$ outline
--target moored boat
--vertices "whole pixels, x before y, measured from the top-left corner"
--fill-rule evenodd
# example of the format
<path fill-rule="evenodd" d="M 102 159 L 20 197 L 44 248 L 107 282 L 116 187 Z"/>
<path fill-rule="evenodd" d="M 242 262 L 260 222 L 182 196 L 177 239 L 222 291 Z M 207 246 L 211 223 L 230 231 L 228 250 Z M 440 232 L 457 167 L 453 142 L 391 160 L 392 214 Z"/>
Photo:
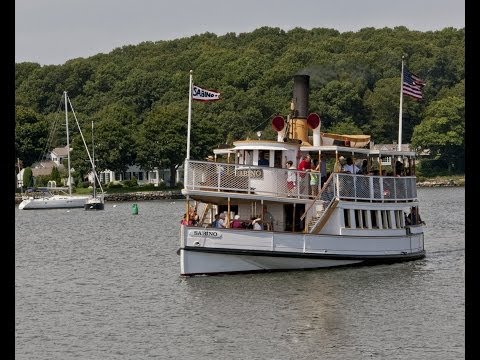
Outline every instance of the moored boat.
<path fill-rule="evenodd" d="M 103 189 L 99 180 L 95 164 L 94 136 L 94 124 L 92 120 L 92 155 L 91 160 L 92 168 L 93 186 L 93 190 L 92 197 L 87 200 L 84 205 L 84 210 L 104 210 L 104 194 Z M 101 191 L 100 195 L 97 194 L 97 185 L 96 187 L 97 181 Z M 86 147 L 87 151 L 88 154 L 88 147 Z M 83 139 L 83 134 L 82 137 Z"/>
<path fill-rule="evenodd" d="M 68 193 L 61 188 L 53 189 L 55 188 L 44 188 L 45 192 L 40 196 L 25 196 L 19 206 L 20 210 L 58 209 L 61 208 L 83 208 L 89 197 L 82 195 L 72 195 L 72 183 L 70 153 L 69 130 L 68 105 L 69 100 L 66 91 L 63 95 L 64 100 L 66 133 L 67 151 L 67 177 Z M 54 194 L 55 189 L 63 193 L 60 194 Z M 70 104 L 71 111 L 73 111 L 73 109 Z"/>
<path fill-rule="evenodd" d="M 72 195 L 64 191 L 64 188 L 47 188 L 39 188 L 34 196 L 27 195 L 23 196 L 22 201 L 19 205 L 19 210 L 39 210 L 43 209 L 82 208 L 87 200 L 88 196 L 76 195 Z"/>
<path fill-rule="evenodd" d="M 277 115 L 271 122 L 277 133 L 277 141 L 259 139 L 235 141 L 230 149 L 214 149 L 215 161 L 196 161 L 186 158 L 183 193 L 187 200 L 187 218 L 180 228 L 180 274 L 185 275 L 210 274 L 320 268 L 360 264 L 388 263 L 418 259 L 425 257 L 423 223 L 419 218 L 419 202 L 417 196 L 415 170 L 416 153 L 412 151 L 374 149 L 370 143 L 370 135 L 321 134 L 319 115 L 308 113 L 309 76 L 297 74 L 294 78 L 292 110 L 286 119 Z M 299 165 L 306 156 L 333 164 L 331 173 L 310 168 L 300 170 Z M 222 219 L 223 227 L 212 227 L 216 219 Z M 240 227 L 232 227 L 234 218 L 241 223 Z M 348 171 L 356 165 L 362 172 Z M 346 158 L 350 158 L 349 167 L 342 161 Z M 197 216 L 195 223 L 189 221 L 191 216 Z M 385 167 L 392 173 L 384 174 Z M 315 176 L 323 181 L 314 182 Z"/>

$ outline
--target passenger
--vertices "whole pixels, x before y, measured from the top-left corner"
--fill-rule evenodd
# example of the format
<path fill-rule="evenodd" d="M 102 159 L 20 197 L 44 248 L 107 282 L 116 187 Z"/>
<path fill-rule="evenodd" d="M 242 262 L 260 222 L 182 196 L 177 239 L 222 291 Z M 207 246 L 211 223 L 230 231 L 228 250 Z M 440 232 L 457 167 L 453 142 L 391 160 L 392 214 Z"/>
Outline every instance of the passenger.
<path fill-rule="evenodd" d="M 297 170 L 302 171 L 302 172 L 298 174 L 300 178 L 299 177 L 300 193 L 302 195 L 307 195 L 308 197 L 309 191 L 309 181 L 307 177 L 305 172 L 307 172 L 311 171 L 311 158 L 309 154 L 305 154 L 303 158 L 298 165 Z"/>
<path fill-rule="evenodd" d="M 220 214 L 216 214 L 215 217 L 215 218 L 211 225 L 213 227 L 211 228 L 216 228 L 218 227 L 219 215 Z"/>
<path fill-rule="evenodd" d="M 287 176 L 287 191 L 289 195 L 287 196 L 291 196 L 295 192 L 296 182 L 296 172 L 294 171 L 288 171 Z M 296 169 L 293 165 L 293 161 L 289 160 L 286 163 L 286 167 L 291 170 L 295 170 Z"/>
<path fill-rule="evenodd" d="M 361 170 L 354 164 L 352 159 L 351 157 L 347 157 L 346 160 L 346 164 L 343 168 L 343 172 L 351 174 L 356 174 L 361 172 Z"/>
<path fill-rule="evenodd" d="M 307 155 L 304 155 L 297 168 L 298 170 L 303 171 L 310 171 L 311 169 L 311 158 L 309 154 L 305 154 Z M 303 177 L 306 175 L 304 174 L 299 175 Z"/>
<path fill-rule="evenodd" d="M 259 166 L 269 166 L 269 160 L 265 158 L 264 153 L 263 151 L 259 153 L 258 167 Z"/>
<path fill-rule="evenodd" d="M 365 159 L 362 161 L 361 172 L 364 176 L 365 175 L 369 174 L 368 167 L 368 161 L 369 160 Z"/>
<path fill-rule="evenodd" d="M 253 229 L 254 230 L 263 230 L 263 226 L 261 224 L 262 221 L 261 218 L 256 218 L 252 221 Z"/>
<path fill-rule="evenodd" d="M 409 225 L 425 224 L 425 222 L 421 220 L 420 215 L 417 211 L 417 209 L 416 207 L 412 207 L 410 213 L 406 218 L 406 224 Z"/>
<path fill-rule="evenodd" d="M 187 222 L 187 216 L 186 212 L 183 216 L 183 220 L 182 218 L 181 223 L 183 225 L 192 225 L 192 220 L 189 219 Z"/>
<path fill-rule="evenodd" d="M 273 227 L 274 219 L 271 213 L 267 210 L 267 206 L 265 205 L 263 205 L 263 213 L 264 225 L 268 231 L 273 231 Z"/>
<path fill-rule="evenodd" d="M 219 213 L 219 217 L 216 225 L 218 225 L 215 227 L 219 228 L 223 228 L 227 227 L 225 225 L 225 213 L 221 213 L 220 215 Z"/>
<path fill-rule="evenodd" d="M 256 216 L 252 216 L 250 219 L 250 221 L 246 228 L 249 229 L 253 229 L 255 221 L 257 217 Z"/>
<path fill-rule="evenodd" d="M 231 228 L 242 228 L 242 221 L 240 221 L 240 217 L 238 214 L 234 216 L 234 218 L 231 223 Z"/>
<path fill-rule="evenodd" d="M 402 162 L 398 160 L 397 159 L 395 166 L 395 174 L 397 177 L 400 176 L 405 175 L 403 174 L 404 170 L 404 167 Z"/>
<path fill-rule="evenodd" d="M 189 220 L 193 226 L 196 226 L 198 224 L 199 218 L 198 214 L 197 213 L 196 208 L 191 207 L 189 213 Z"/>
<path fill-rule="evenodd" d="M 334 172 L 344 172 L 344 166 L 346 165 L 345 158 L 342 156 L 340 156 L 336 162 L 334 166 Z"/>

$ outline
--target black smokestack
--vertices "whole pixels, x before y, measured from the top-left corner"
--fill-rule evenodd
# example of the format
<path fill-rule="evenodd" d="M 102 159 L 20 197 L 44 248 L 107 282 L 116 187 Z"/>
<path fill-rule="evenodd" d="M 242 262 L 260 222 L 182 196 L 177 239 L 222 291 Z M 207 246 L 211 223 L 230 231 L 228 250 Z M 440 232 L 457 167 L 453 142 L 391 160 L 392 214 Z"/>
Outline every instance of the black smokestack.
<path fill-rule="evenodd" d="M 294 105 L 294 118 L 307 118 L 308 114 L 308 109 L 309 87 L 309 83 L 310 75 L 295 75 L 294 78 L 293 101 Z"/>

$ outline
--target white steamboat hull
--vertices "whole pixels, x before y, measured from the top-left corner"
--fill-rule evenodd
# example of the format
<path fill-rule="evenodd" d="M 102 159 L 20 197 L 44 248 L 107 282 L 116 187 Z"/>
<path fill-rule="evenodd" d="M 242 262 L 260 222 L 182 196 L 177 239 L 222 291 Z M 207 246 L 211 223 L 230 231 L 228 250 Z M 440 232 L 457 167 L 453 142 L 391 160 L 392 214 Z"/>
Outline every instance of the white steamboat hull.
<path fill-rule="evenodd" d="M 88 196 L 70 196 L 54 195 L 54 196 L 42 198 L 29 198 L 22 201 L 19 205 L 19 210 L 49 209 L 74 208 L 83 208 L 85 204 L 89 198 Z"/>
<path fill-rule="evenodd" d="M 423 233 L 414 234 L 410 233 L 402 236 L 338 236 L 280 232 L 276 233 L 264 231 L 221 229 L 206 229 L 182 226 L 182 245 L 179 252 L 181 259 L 181 275 L 213 274 L 283 270 L 310 269 L 341 266 L 365 263 L 385 263 L 411 260 L 425 257 L 423 239 Z"/>

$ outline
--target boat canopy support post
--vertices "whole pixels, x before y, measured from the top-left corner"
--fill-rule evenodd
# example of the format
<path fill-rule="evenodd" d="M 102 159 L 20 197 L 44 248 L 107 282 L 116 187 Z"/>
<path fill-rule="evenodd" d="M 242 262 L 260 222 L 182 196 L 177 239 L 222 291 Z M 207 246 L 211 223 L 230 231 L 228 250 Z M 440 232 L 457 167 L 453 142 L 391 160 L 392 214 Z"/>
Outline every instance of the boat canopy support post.
<path fill-rule="evenodd" d="M 190 217 L 189 219 L 190 215 L 190 198 L 187 194 L 186 201 L 186 219 L 188 225 L 190 219 Z"/>
<path fill-rule="evenodd" d="M 293 207 L 292 222 L 292 232 L 295 232 L 295 223 L 296 207 L 296 203 L 293 203 Z"/>
<path fill-rule="evenodd" d="M 231 218 L 230 219 L 231 205 L 231 199 L 229 196 L 227 199 L 227 214 L 226 221 L 227 219 L 225 226 L 226 228 L 230 228 L 230 224 Z"/>

